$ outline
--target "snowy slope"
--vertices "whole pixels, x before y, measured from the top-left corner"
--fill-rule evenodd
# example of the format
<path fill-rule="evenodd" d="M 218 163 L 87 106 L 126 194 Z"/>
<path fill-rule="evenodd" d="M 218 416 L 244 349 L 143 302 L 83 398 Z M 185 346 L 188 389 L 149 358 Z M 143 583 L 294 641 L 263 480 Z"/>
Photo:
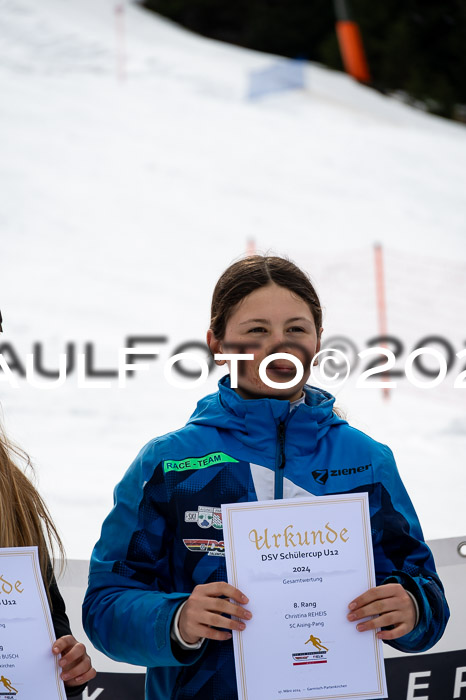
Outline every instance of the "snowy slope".
<path fill-rule="evenodd" d="M 219 273 L 246 250 L 248 238 L 253 237 L 259 250 L 287 254 L 308 270 L 316 281 L 326 310 L 325 334 L 351 337 L 360 351 L 378 332 L 372 245 L 377 241 L 384 245 L 388 330 L 405 342 L 403 361 L 420 338 L 434 334 L 447 338 L 457 352 L 465 345 L 466 291 L 466 132 L 464 127 L 421 113 L 354 83 L 347 77 L 311 64 L 305 66 L 306 89 L 246 100 L 251 73 L 283 59 L 199 38 L 129 3 L 118 17 L 112 0 L 0 0 L 0 192 L 0 304 L 4 317 L 4 342 L 11 342 L 23 363 L 34 342 L 43 342 L 45 367 L 57 368 L 57 356 L 70 341 L 80 353 L 87 341 L 94 343 L 97 368 L 116 368 L 117 354 L 129 335 L 167 336 L 159 359 L 122 389 L 79 389 L 74 372 L 58 390 L 37 389 L 20 379 L 17 390 L 1 381 L 1 399 L 7 428 L 34 458 L 42 491 L 63 534 L 69 556 L 87 558 L 111 503 L 113 486 L 146 440 L 183 424 L 200 396 L 216 388 L 217 373 L 202 387 L 188 391 L 172 389 L 162 375 L 163 362 L 183 340 L 203 340 L 209 321 L 210 295 Z M 466 446 L 466 392 L 450 386 L 464 363 L 458 360 L 442 385 L 426 392 L 401 381 L 387 402 L 379 391 L 356 389 L 354 375 L 337 396 L 352 422 L 392 447 L 428 538 L 465 534 L 463 457 Z"/>

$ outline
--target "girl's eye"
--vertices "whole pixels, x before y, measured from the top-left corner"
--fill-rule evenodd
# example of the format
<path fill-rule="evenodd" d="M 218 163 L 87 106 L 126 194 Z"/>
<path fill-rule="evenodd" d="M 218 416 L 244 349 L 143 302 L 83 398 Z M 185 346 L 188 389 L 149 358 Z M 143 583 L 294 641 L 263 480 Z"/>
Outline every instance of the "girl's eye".
<path fill-rule="evenodd" d="M 290 331 L 299 332 L 305 332 L 303 328 L 299 327 L 290 327 L 289 329 Z"/>
<path fill-rule="evenodd" d="M 266 332 L 266 329 L 262 327 L 254 327 L 256 328 L 252 328 L 247 332 L 249 333 L 262 332 L 262 331 Z"/>

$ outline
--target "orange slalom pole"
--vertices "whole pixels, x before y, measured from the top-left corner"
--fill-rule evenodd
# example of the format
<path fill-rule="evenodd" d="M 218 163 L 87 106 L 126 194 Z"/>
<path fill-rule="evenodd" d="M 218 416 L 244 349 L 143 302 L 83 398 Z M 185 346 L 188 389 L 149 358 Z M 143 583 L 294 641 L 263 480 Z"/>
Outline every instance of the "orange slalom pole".
<path fill-rule="evenodd" d="M 361 34 L 357 23 L 351 20 L 339 20 L 336 24 L 336 30 L 340 51 L 345 69 L 347 73 L 357 80 L 364 83 L 370 83 L 371 79 L 369 70 L 363 46 Z"/>
<path fill-rule="evenodd" d="M 375 265 L 376 297 L 379 322 L 379 333 L 382 337 L 387 335 L 387 324 L 386 305 L 385 290 L 384 271 L 382 245 L 376 243 L 374 247 Z M 389 387 L 384 387 L 382 390 L 384 399 L 388 399 L 390 395 Z M 384 374 L 384 380 L 389 381 L 388 376 Z M 385 343 L 380 345 L 386 347 Z"/>

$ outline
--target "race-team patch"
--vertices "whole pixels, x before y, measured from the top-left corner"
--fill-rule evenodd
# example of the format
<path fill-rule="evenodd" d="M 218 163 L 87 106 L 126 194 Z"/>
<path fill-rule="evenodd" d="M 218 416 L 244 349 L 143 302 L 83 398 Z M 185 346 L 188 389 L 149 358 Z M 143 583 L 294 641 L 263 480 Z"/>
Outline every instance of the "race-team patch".
<path fill-rule="evenodd" d="M 217 508 L 205 506 L 198 506 L 198 511 L 185 511 L 185 522 L 196 523 L 201 528 L 206 529 L 212 527 L 215 529 L 223 529 L 221 508 Z"/>
<path fill-rule="evenodd" d="M 215 452 L 199 457 L 189 457 L 182 460 L 163 460 L 163 466 L 164 472 L 175 471 L 180 472 L 188 470 L 197 470 L 223 463 L 236 463 L 239 461 L 223 452 Z"/>
<path fill-rule="evenodd" d="M 189 551 L 205 554 L 206 553 L 210 556 L 225 556 L 224 549 L 224 541 L 220 541 L 209 539 L 183 539 L 183 542 Z"/>

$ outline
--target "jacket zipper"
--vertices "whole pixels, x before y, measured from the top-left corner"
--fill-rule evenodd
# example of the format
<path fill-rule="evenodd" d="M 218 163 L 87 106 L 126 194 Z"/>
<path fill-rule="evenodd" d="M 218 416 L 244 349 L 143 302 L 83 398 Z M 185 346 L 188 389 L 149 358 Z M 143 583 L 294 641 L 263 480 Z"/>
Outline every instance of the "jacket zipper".
<path fill-rule="evenodd" d="M 286 461 L 285 450 L 285 422 L 280 422 L 278 426 L 277 433 L 278 442 L 277 443 L 277 452 L 274 487 L 274 499 L 283 499 L 283 489 L 284 469 Z"/>

